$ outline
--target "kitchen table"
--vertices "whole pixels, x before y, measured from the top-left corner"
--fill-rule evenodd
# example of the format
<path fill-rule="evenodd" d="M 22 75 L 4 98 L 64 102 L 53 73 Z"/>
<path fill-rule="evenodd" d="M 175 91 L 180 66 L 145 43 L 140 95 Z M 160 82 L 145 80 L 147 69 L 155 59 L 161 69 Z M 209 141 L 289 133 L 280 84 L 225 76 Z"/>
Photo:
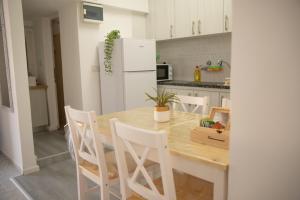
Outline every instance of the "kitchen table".
<path fill-rule="evenodd" d="M 214 187 L 213 192 L 213 200 L 226 200 L 227 198 L 228 172 L 229 162 L 228 150 L 227 150 L 193 142 L 190 138 L 190 131 L 198 125 L 202 115 L 191 113 L 171 111 L 171 117 L 169 122 L 159 123 L 153 120 L 153 108 L 138 108 L 136 109 L 97 116 L 97 120 L 99 125 L 100 138 L 107 144 L 112 145 L 112 139 L 109 121 L 112 118 L 118 118 L 120 121 L 139 128 L 157 131 L 163 130 L 167 132 L 168 136 L 168 143 L 171 156 L 171 162 L 174 169 L 178 170 L 213 183 Z M 150 158 L 154 161 L 158 158 Z"/>

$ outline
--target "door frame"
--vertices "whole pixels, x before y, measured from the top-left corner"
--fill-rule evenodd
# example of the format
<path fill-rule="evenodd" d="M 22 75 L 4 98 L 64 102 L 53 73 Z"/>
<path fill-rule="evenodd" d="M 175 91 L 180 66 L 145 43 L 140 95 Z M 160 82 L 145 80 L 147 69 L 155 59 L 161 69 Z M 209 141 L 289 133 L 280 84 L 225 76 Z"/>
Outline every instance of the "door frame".
<path fill-rule="evenodd" d="M 59 124 L 59 128 L 63 128 L 66 123 L 66 119 L 64 109 L 65 104 L 64 101 L 64 96 L 63 77 L 62 60 L 61 47 L 60 50 L 60 62 L 59 60 L 61 67 L 61 77 L 56 77 L 58 76 L 56 72 L 55 72 L 57 67 L 56 65 L 57 60 L 55 52 L 55 37 L 59 36 L 59 45 L 61 46 L 60 30 L 58 33 L 54 33 L 54 29 L 53 24 L 55 20 L 58 20 L 58 24 L 59 23 L 59 19 L 58 17 L 56 18 L 51 20 L 52 33 L 53 49 L 53 50 L 54 70 L 53 68 L 54 76 L 54 80 L 56 88 L 57 96 L 56 94 L 57 99 L 58 117 Z M 62 97 L 59 98 L 59 93 L 61 93 Z M 58 81 L 60 80 L 61 79 L 60 85 Z M 58 87 L 63 87 L 61 88 Z"/>
<path fill-rule="evenodd" d="M 47 127 L 48 131 L 58 130 L 59 126 L 59 121 L 57 95 L 54 71 L 55 64 L 54 63 L 54 53 L 52 31 L 52 26 L 51 21 L 56 18 L 58 18 L 58 15 L 54 15 L 54 16 L 42 19 L 42 25 L 43 33 L 42 31 L 43 43 L 43 51 L 44 49 L 43 56 L 45 71 L 46 83 L 48 87 L 47 92 L 48 115 L 49 121 L 49 126 Z"/>

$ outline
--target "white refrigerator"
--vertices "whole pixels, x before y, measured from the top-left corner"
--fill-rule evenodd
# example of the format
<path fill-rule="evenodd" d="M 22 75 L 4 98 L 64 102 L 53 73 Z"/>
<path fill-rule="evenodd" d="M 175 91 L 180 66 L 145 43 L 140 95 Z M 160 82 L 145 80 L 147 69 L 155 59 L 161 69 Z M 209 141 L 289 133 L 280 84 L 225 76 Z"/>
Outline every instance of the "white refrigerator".
<path fill-rule="evenodd" d="M 112 74 L 105 73 L 104 58 L 105 57 L 104 50 L 104 42 L 100 43 L 98 48 L 99 52 L 100 72 L 101 105 L 102 114 L 104 114 L 127 110 L 139 107 L 151 106 L 155 105 L 151 102 L 146 102 L 145 92 L 155 94 L 153 89 L 157 89 L 156 72 L 156 45 L 154 40 L 130 39 L 123 39 L 115 40 L 112 56 Z"/>

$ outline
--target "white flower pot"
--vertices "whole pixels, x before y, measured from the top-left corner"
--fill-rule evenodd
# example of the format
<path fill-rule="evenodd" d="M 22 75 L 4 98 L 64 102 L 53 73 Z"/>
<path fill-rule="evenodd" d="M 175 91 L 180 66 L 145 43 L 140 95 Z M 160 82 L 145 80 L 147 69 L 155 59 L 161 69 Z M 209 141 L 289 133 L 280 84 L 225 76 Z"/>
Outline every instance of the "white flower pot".
<path fill-rule="evenodd" d="M 170 112 L 168 107 L 155 107 L 154 112 L 154 120 L 158 122 L 168 122 L 170 119 Z"/>

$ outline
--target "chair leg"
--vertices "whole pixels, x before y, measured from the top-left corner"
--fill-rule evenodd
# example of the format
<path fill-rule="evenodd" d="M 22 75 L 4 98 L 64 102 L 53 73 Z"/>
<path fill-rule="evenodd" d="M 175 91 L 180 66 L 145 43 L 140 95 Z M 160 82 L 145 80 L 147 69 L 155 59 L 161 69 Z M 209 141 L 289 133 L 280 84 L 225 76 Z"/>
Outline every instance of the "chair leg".
<path fill-rule="evenodd" d="M 78 200 L 85 200 L 86 198 L 87 186 L 86 179 L 79 171 L 78 169 L 77 171 L 77 182 L 78 196 Z"/>
<path fill-rule="evenodd" d="M 100 196 L 100 200 L 108 200 L 110 199 L 109 184 L 107 183 L 103 183 L 101 187 L 100 185 L 100 192 L 101 192 Z"/>

